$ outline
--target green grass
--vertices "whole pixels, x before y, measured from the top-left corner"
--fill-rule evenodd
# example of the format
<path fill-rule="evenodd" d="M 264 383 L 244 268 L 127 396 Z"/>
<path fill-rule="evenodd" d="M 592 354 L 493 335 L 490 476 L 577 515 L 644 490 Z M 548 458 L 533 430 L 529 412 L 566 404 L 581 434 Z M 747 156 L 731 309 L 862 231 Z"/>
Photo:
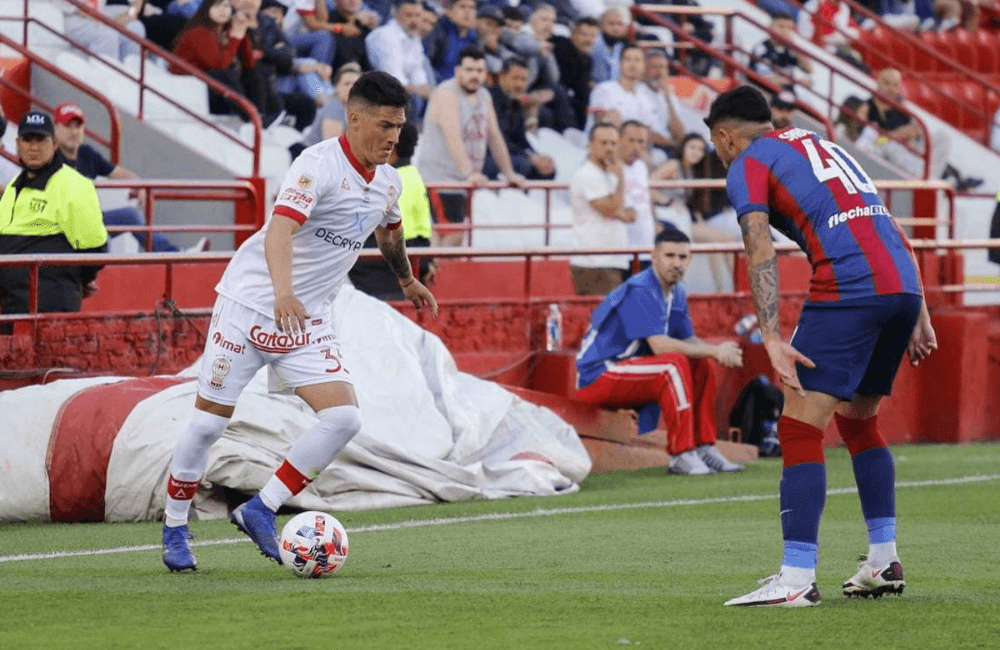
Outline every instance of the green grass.
<path fill-rule="evenodd" d="M 818 580 L 824 604 L 809 610 L 729 609 L 721 602 L 756 587 L 755 580 L 776 571 L 781 557 L 776 493 L 781 463 L 762 459 L 737 476 L 669 477 L 661 470 L 607 473 L 589 476 L 580 493 L 558 497 L 476 502 L 337 514 L 350 531 L 351 554 L 342 572 L 325 581 L 303 581 L 262 558 L 248 542 L 211 544 L 196 548 L 201 569 L 192 574 L 167 573 L 156 549 L 77 557 L 0 562 L 0 650 L 158 648 L 185 649 L 368 649 L 613 648 L 629 645 L 654 648 L 1000 648 L 1000 477 L 1000 445 L 896 446 L 900 545 L 907 578 L 906 594 L 870 602 L 842 598 L 838 586 L 856 570 L 856 556 L 867 548 L 857 497 L 851 494 L 830 494 L 823 519 Z M 151 524 L 3 525 L 0 529 L 0 556 L 158 544 L 160 525 Z M 522 513 L 521 517 L 368 531 L 359 529 L 408 521 L 474 517 L 494 513 Z M 854 487 L 849 461 L 843 449 L 828 454 L 830 489 Z M 228 522 L 194 522 L 199 542 L 237 538 Z M 990 475 L 993 479 L 961 484 L 908 486 L 904 483 Z M 670 501 L 718 499 L 755 495 L 764 499 L 656 506 Z M 575 511 L 535 516 L 535 511 L 563 508 Z M 596 510 L 612 504 L 634 504 L 640 507 Z"/>

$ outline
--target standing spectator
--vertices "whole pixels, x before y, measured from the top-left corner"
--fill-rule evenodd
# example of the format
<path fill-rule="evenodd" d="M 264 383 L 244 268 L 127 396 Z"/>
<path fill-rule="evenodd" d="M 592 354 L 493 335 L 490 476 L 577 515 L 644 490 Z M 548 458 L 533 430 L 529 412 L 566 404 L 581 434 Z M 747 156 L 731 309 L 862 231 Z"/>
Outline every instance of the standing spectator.
<path fill-rule="evenodd" d="M 656 232 L 652 210 L 652 201 L 649 183 L 650 175 L 644 156 L 648 146 L 648 128 L 637 121 L 630 120 L 623 123 L 619 130 L 619 142 L 617 155 L 622 160 L 623 166 L 622 178 L 624 186 L 623 202 L 625 208 L 633 211 L 636 219 L 626 224 L 627 246 L 651 250 Z M 649 264 L 650 257 L 647 253 L 640 256 L 640 263 L 643 268 Z"/>
<path fill-rule="evenodd" d="M 63 3 L 63 8 L 65 15 L 65 36 L 92 53 L 113 60 L 123 61 L 127 56 L 140 56 L 141 48 L 138 42 L 85 14 L 72 5 Z M 139 38 L 144 38 L 146 34 L 144 24 L 138 20 L 145 0 L 132 0 L 126 5 L 107 5 L 105 0 L 90 0 L 87 4 L 95 11 L 104 15 Z"/>
<path fill-rule="evenodd" d="M 506 60 L 495 85 L 489 88 L 500 131 L 504 137 L 514 170 L 529 179 L 548 180 L 555 178 L 555 164 L 552 158 L 534 151 L 527 139 L 526 133 L 537 131 L 539 110 L 547 95 L 539 96 L 543 91 L 527 92 L 528 71 L 526 62 L 518 58 L 511 58 Z M 500 171 L 493 157 L 488 155 L 484 164 L 484 175 L 495 179 Z"/>
<path fill-rule="evenodd" d="M 32 110 L 23 116 L 18 126 L 17 148 L 23 171 L 8 184 L 0 200 L 0 255 L 106 252 L 107 237 L 94 184 L 66 164 L 55 143 L 53 120 L 47 113 Z M 42 267 L 38 273 L 38 311 L 43 312 L 79 312 L 82 300 L 96 291 L 95 278 L 101 266 L 66 266 L 62 267 Z M 4 314 L 28 313 L 30 301 L 28 268 L 0 268 L 0 305 Z"/>
<path fill-rule="evenodd" d="M 598 84 L 591 93 L 590 108 L 590 124 L 607 121 L 619 126 L 624 121 L 635 120 L 650 128 L 653 142 L 669 144 L 665 124 L 661 123 L 656 101 L 651 91 L 643 82 L 645 70 L 645 57 L 641 48 L 630 45 L 623 49 L 621 54 L 620 73 L 618 79 Z"/>
<path fill-rule="evenodd" d="M 85 114 L 79 106 L 71 102 L 65 102 L 58 106 L 54 114 L 54 136 L 56 145 L 65 163 L 90 180 L 102 177 L 118 180 L 140 179 L 137 174 L 108 160 L 92 147 L 85 143 Z M 103 211 L 103 223 L 107 226 L 146 226 L 146 221 L 135 207 L 126 206 L 120 208 Z M 175 252 L 181 250 L 163 235 L 153 232 L 152 252 Z M 202 237 L 200 241 L 187 252 L 200 252 L 208 249 L 210 244 L 208 237 Z M 137 232 L 135 235 L 141 246 L 146 247 L 146 234 Z M 141 190 L 135 193 L 141 204 L 145 205 L 145 192 Z"/>
<path fill-rule="evenodd" d="M 330 23 L 341 26 L 339 32 L 335 31 L 336 39 L 335 53 L 332 65 L 335 70 L 348 63 L 358 63 L 363 71 L 369 70 L 370 66 L 366 50 L 365 43 L 368 34 L 382 23 L 377 13 L 364 9 L 361 0 L 336 0 L 335 8 L 330 14 Z"/>
<path fill-rule="evenodd" d="M 666 127 L 659 141 L 653 144 L 671 150 L 679 144 L 685 134 L 685 126 L 680 117 L 677 102 L 670 79 L 669 67 L 666 53 L 662 49 L 656 48 L 645 49 L 645 75 L 644 84 L 651 92 L 656 105 L 657 123 Z"/>
<path fill-rule="evenodd" d="M 631 42 L 628 36 L 631 19 L 627 9 L 623 7 L 612 7 L 602 14 L 600 20 L 600 37 L 596 39 L 592 53 L 594 62 L 592 78 L 595 83 L 600 83 L 612 80 L 620 77 L 618 68 L 623 48 Z"/>
<path fill-rule="evenodd" d="M 601 122 L 592 127 L 589 133 L 588 158 L 573 177 L 570 186 L 573 228 L 577 248 L 624 248 L 628 246 L 627 224 L 636 220 L 635 211 L 624 206 L 623 164 L 617 153 L 619 137 L 617 126 Z M 628 255 L 582 255 L 570 257 L 570 270 L 577 295 L 605 295 L 623 282 L 631 260 Z"/>
<path fill-rule="evenodd" d="M 742 471 L 742 466 L 726 459 L 715 447 L 717 426 L 715 415 L 716 381 L 711 359 L 729 368 L 742 367 L 742 351 L 733 340 L 713 345 L 696 337 L 688 309 L 686 289 L 681 281 L 691 262 L 690 241 L 683 233 L 671 228 L 657 235 L 652 257 L 652 267 L 634 276 L 608 296 L 595 310 L 581 350 L 577 358 L 579 399 L 595 406 L 614 409 L 639 409 L 639 432 L 654 430 L 661 414 L 667 426 L 667 451 L 671 457 L 667 470 L 673 474 L 696 475 Z"/>
<path fill-rule="evenodd" d="M 420 25 L 422 20 L 423 8 L 419 0 L 399 0 L 394 19 L 371 32 L 366 39 L 366 49 L 369 61 L 374 69 L 389 73 L 402 83 L 414 104 L 413 116 L 417 117 L 422 116 L 428 99 L 433 88 L 433 79 L 428 75 L 429 65 L 419 33 Z"/>
<path fill-rule="evenodd" d="M 483 87 L 486 74 L 484 55 L 478 48 L 468 47 L 462 51 L 452 79 L 443 82 L 434 91 L 428 104 L 427 117 L 423 134 L 424 144 L 417 165 L 424 180 L 430 183 L 445 181 L 466 181 L 475 185 L 484 183 L 488 180 L 483 171 L 487 148 L 508 181 L 520 185 L 525 179 L 513 169 L 503 135 L 500 131 L 489 91 Z M 466 222 L 466 192 L 440 192 L 444 220 L 454 225 Z M 464 230 L 445 227 L 439 229 L 441 246 L 459 246 L 464 238 Z"/>
<path fill-rule="evenodd" d="M 515 55 L 509 49 L 500 42 L 500 36 L 504 26 L 504 20 L 502 12 L 497 8 L 491 5 L 484 5 L 478 10 L 477 21 L 478 47 L 484 52 L 488 74 L 494 78 L 501 73 L 504 60 Z"/>
<path fill-rule="evenodd" d="M 565 90 L 574 113 L 575 119 L 574 127 L 585 130 L 591 90 L 594 85 L 593 77 L 594 59 L 592 52 L 599 34 L 599 28 L 596 20 L 585 16 L 574 24 L 569 37 L 554 35 L 552 39 L 554 56 L 558 65 L 560 83 Z"/>
<path fill-rule="evenodd" d="M 523 28 L 524 22 L 524 14 L 519 6 L 504 6 L 502 11 L 505 21 L 505 28 L 513 32 L 518 32 Z"/>
<path fill-rule="evenodd" d="M 778 86 L 791 87 L 795 82 L 795 70 L 799 69 L 808 75 L 812 70 L 812 62 L 785 43 L 792 40 L 796 33 L 796 24 L 792 17 L 786 14 L 774 14 L 771 20 L 770 35 L 751 49 L 749 67 Z M 775 34 L 782 40 L 774 39 Z"/>
<path fill-rule="evenodd" d="M 334 79 L 335 87 L 334 94 L 317 113 L 313 123 L 300 144 L 294 145 L 292 151 L 293 157 L 297 157 L 301 151 L 308 147 L 328 139 L 337 137 L 346 130 L 347 124 L 346 104 L 351 89 L 363 72 L 357 63 L 349 63 L 339 68 Z"/>
<path fill-rule="evenodd" d="M 247 32 L 256 21 L 256 16 L 244 11 L 234 11 L 230 0 L 205 0 L 180 35 L 174 49 L 175 54 L 217 81 L 246 97 L 260 113 L 265 125 L 269 125 L 278 115 L 280 107 L 272 96 L 262 70 L 257 65 L 263 54 L 254 48 Z M 245 120 L 249 119 L 238 106 L 214 91 L 209 91 L 209 111 L 213 114 L 237 113 Z M 187 74 L 183 68 L 172 65 L 170 71 L 176 74 Z"/>
<path fill-rule="evenodd" d="M 402 127 L 395 151 L 388 161 L 399 173 L 402 185 L 399 201 L 399 208 L 402 219 L 402 228 L 407 249 L 430 246 L 432 233 L 431 212 L 425 185 L 417 169 L 411 163 L 419 135 L 416 126 L 408 122 Z M 356 288 L 382 300 L 404 300 L 405 296 L 400 288 L 396 277 L 384 259 L 372 260 L 358 260 L 348 276 Z M 420 258 L 418 278 L 427 288 L 434 284 L 437 274 L 437 266 L 431 257 Z M 365 248 L 377 248 L 377 241 L 373 234 L 364 244 Z"/>
<path fill-rule="evenodd" d="M 452 77 L 458 62 L 459 53 L 466 47 L 478 43 L 478 34 L 474 28 L 476 23 L 476 4 L 474 0 L 447 0 L 445 14 L 440 17 L 430 34 L 423 41 L 425 53 L 434 71 L 437 84 Z"/>

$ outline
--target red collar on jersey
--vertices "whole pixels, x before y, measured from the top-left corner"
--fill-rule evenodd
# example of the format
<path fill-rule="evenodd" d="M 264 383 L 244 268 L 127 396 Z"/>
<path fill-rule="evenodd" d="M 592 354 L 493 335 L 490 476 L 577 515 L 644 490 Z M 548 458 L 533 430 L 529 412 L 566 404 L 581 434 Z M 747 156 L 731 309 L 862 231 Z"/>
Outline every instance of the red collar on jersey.
<path fill-rule="evenodd" d="M 348 160 L 354 169 L 364 178 L 367 183 L 371 183 L 375 175 L 374 171 L 369 172 L 357 159 L 353 153 L 346 137 L 346 133 L 342 133 L 339 137 L 339 141 Z"/>

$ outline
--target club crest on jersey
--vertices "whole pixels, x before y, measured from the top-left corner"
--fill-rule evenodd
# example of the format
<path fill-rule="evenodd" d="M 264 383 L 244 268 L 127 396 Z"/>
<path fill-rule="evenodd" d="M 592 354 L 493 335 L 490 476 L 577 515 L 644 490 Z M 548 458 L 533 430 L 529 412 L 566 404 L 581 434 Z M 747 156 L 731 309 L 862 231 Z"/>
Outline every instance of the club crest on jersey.
<path fill-rule="evenodd" d="M 223 388 L 224 380 L 230 371 L 231 365 L 229 359 L 224 356 L 218 356 L 211 362 L 211 377 L 208 383 L 210 387 L 217 390 Z"/>
<path fill-rule="evenodd" d="M 304 190 L 310 189 L 314 184 L 314 179 L 308 175 L 303 174 L 299 178 L 297 182 L 298 187 Z"/>

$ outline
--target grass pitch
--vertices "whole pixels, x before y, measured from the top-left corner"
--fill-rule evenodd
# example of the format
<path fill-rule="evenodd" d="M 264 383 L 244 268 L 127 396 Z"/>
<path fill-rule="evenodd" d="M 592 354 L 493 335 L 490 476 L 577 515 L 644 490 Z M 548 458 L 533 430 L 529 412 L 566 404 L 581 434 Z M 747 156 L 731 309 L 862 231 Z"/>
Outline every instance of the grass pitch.
<path fill-rule="evenodd" d="M 856 570 L 856 557 L 868 548 L 847 452 L 841 449 L 828 452 L 829 494 L 822 526 L 818 581 L 823 600 L 819 608 L 793 610 L 724 608 L 722 601 L 756 588 L 756 580 L 776 571 L 781 560 L 777 491 L 781 462 L 761 459 L 741 474 L 675 478 L 660 470 L 597 474 L 587 479 L 580 493 L 558 497 L 489 501 L 337 514 L 349 531 L 351 551 L 345 567 L 329 580 L 304 581 L 265 559 L 227 522 L 193 522 L 200 568 L 194 573 L 170 574 L 159 561 L 160 524 L 0 525 L 0 650 L 165 648 L 173 650 L 395 648 L 415 649 L 684 648 L 760 649 L 801 648 L 1000 648 L 1000 444 L 959 446 L 896 446 L 900 548 L 907 580 L 905 595 L 872 601 L 843 598 L 838 587 Z"/>

